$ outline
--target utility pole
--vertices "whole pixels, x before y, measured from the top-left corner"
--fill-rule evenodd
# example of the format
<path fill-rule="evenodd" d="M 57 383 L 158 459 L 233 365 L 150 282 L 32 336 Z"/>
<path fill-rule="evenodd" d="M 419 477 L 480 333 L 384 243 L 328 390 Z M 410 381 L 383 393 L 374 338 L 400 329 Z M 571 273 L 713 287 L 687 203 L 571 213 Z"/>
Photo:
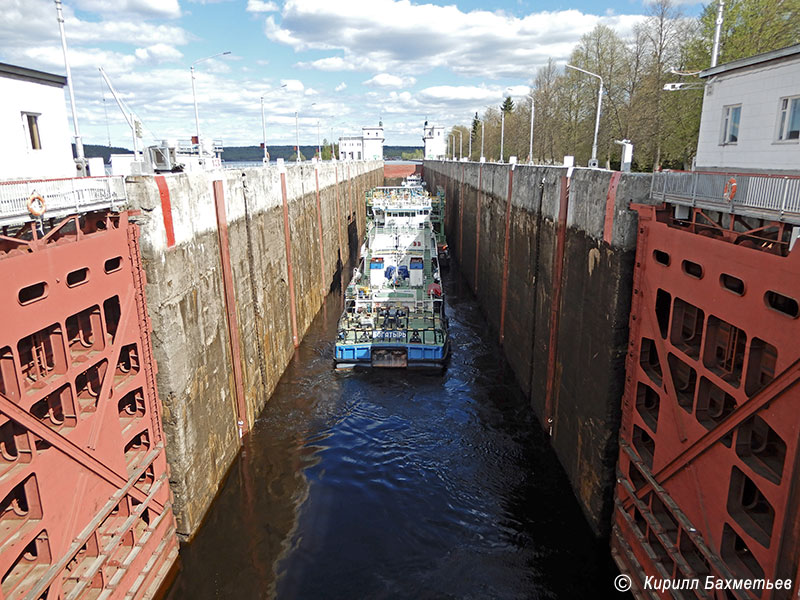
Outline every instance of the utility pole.
<path fill-rule="evenodd" d="M 533 153 L 532 155 L 533 147 L 534 118 L 535 108 L 534 99 L 531 95 L 531 117 L 530 126 L 529 149 L 529 164 L 533 164 Z"/>
<path fill-rule="evenodd" d="M 718 59 L 722 24 L 723 18 L 724 0 L 718 0 L 718 9 L 716 21 L 714 39 L 710 67 L 716 67 Z"/>
<path fill-rule="evenodd" d="M 84 149 L 79 129 L 70 65 L 68 58 L 68 54 L 61 0 L 55 0 L 57 19 L 59 26 L 64 59 L 66 76 L 70 101 L 74 132 L 74 137 L 76 149 L 76 159 L 75 159 L 77 174 L 81 176 L 87 176 L 87 163 L 85 157 Z"/>

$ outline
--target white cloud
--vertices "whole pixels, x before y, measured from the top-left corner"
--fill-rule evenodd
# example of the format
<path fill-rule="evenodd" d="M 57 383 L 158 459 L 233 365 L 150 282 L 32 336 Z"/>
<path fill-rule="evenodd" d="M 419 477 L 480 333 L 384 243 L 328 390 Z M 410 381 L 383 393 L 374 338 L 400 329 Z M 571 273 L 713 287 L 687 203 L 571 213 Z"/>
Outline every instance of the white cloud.
<path fill-rule="evenodd" d="M 404 77 L 393 75 L 386 73 L 380 73 L 370 79 L 363 82 L 365 85 L 384 88 L 397 88 L 412 86 L 417 80 L 413 77 Z"/>
<path fill-rule="evenodd" d="M 122 14 L 146 17 L 176 18 L 181 16 L 178 0 L 75 0 L 75 5 L 78 9 L 100 13 L 118 15 Z"/>
<path fill-rule="evenodd" d="M 334 91 L 339 92 L 340 92 L 347 88 L 347 86 L 345 82 L 342 82 L 336 86 L 334 90 Z"/>
<path fill-rule="evenodd" d="M 303 92 L 305 88 L 304 84 L 300 80 L 292 79 L 282 79 L 280 82 L 282 86 L 286 86 L 286 90 L 290 92 Z"/>
<path fill-rule="evenodd" d="M 331 2 L 327 0 L 287 0 L 279 24 L 271 14 L 265 21 L 265 33 L 270 40 L 292 47 L 295 51 L 316 50 L 337 50 L 343 54 L 308 62 L 301 62 L 296 66 L 326 70 L 369 70 L 403 76 L 443 67 L 461 75 L 485 77 L 530 77 L 537 67 L 546 63 L 549 57 L 565 60 L 582 34 L 590 32 L 598 23 L 610 26 L 626 37 L 635 25 L 645 18 L 640 15 L 592 15 L 576 10 L 542 11 L 522 17 L 484 10 L 463 11 L 454 5 L 412 4 L 410 0 L 350 0 L 346 2 Z"/>
<path fill-rule="evenodd" d="M 266 12 L 275 12 L 279 10 L 279 8 L 275 2 L 260 0 L 248 0 L 248 3 L 246 7 L 246 11 L 259 13 Z"/>
<path fill-rule="evenodd" d="M 503 95 L 503 89 L 499 88 L 490 88 L 482 86 L 452 86 L 444 85 L 442 86 L 434 86 L 426 88 L 418 92 L 417 96 L 422 100 L 438 103 L 439 102 L 464 101 L 487 103 L 502 99 Z"/>
<path fill-rule="evenodd" d="M 136 57 L 144 61 L 160 63 L 162 62 L 177 61 L 183 58 L 183 54 L 174 47 L 163 43 L 158 43 L 145 48 L 136 48 L 135 53 Z"/>

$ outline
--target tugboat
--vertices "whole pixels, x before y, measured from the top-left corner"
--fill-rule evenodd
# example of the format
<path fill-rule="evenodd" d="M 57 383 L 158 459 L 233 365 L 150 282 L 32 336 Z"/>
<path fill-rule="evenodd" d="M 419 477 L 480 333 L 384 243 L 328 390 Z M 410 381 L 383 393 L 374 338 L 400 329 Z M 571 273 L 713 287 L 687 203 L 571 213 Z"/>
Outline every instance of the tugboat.
<path fill-rule="evenodd" d="M 420 185 L 404 185 L 399 187 L 382 187 L 371 190 L 367 196 L 368 233 L 361 251 L 361 259 L 345 292 L 345 309 L 339 321 L 334 359 L 337 368 L 368 367 L 442 367 L 449 356 L 450 347 L 442 286 L 440 277 L 438 243 L 431 219 L 433 207 L 430 195 Z"/>

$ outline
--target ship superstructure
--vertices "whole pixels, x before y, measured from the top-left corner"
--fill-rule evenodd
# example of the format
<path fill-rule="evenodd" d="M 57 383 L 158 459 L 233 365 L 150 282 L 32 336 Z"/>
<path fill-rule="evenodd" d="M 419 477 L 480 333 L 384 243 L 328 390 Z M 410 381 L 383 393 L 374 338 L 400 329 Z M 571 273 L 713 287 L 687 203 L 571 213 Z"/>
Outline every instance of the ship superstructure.
<path fill-rule="evenodd" d="M 422 186 L 405 185 L 398 187 L 379 187 L 369 192 L 367 198 L 368 231 L 361 253 L 360 262 L 345 292 L 345 309 L 339 322 L 334 360 L 339 367 L 365 366 L 391 367 L 442 366 L 450 353 L 445 306 L 440 278 L 437 236 L 432 226 L 431 217 L 433 210 L 432 199 Z"/>

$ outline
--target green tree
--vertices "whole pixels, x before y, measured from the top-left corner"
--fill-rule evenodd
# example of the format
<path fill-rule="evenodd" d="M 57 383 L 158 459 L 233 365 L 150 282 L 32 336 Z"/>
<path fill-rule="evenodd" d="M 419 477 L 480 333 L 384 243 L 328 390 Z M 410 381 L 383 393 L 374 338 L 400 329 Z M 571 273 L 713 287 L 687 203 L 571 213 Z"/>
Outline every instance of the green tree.
<path fill-rule="evenodd" d="M 501 110 L 507 114 L 512 113 L 515 106 L 513 101 L 510 96 L 507 96 L 501 106 Z"/>
<path fill-rule="evenodd" d="M 724 63 L 800 43 L 800 2 L 796 0 L 728 0 L 725 4 L 721 29 L 719 63 Z M 713 41 L 717 11 L 717 2 L 710 2 L 705 8 L 699 20 L 700 24 L 699 34 L 692 45 L 692 60 L 694 68 L 703 69 L 709 67 Z"/>

